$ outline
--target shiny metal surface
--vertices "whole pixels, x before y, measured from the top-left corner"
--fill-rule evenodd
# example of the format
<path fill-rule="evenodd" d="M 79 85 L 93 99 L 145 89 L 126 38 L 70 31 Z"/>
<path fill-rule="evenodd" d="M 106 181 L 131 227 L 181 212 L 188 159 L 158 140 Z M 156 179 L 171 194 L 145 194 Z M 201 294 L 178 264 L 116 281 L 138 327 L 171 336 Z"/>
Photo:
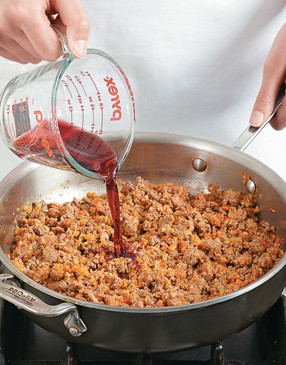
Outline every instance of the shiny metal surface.
<path fill-rule="evenodd" d="M 13 273 L 21 282 L 22 287 L 38 297 L 49 305 L 56 305 L 66 301 L 77 305 L 81 318 L 89 329 L 78 338 L 67 333 L 62 316 L 50 318 L 27 313 L 40 326 L 69 340 L 90 345 L 98 348 L 132 352 L 143 351 L 159 352 L 183 349 L 217 341 L 248 326 L 268 310 L 282 293 L 286 280 L 286 259 L 285 254 L 276 266 L 260 279 L 238 291 L 231 294 L 204 302 L 184 306 L 160 308 L 127 308 L 99 305 L 68 297 L 45 288 L 24 275 L 12 265 L 4 253 L 9 249 L 14 222 L 26 201 L 38 201 L 43 200 L 61 202 L 83 197 L 88 191 L 105 192 L 105 185 L 99 181 L 74 173 L 28 163 L 23 163 L 5 178 L 0 185 L 0 235 L 2 251 L 1 258 L 9 273 Z M 245 177 L 250 177 L 255 182 L 257 202 L 260 208 L 260 217 L 276 227 L 281 240 L 281 247 L 286 251 L 286 184 L 276 173 L 257 160 L 235 149 L 204 140 L 170 134 L 146 133 L 138 133 L 130 153 L 119 174 L 121 180 L 134 182 L 138 175 L 155 183 L 170 182 L 184 185 L 193 195 L 207 188 L 208 184 L 217 184 L 223 188 L 233 188 L 246 192 Z M 198 158 L 208 163 L 204 172 L 196 171 L 193 167 L 194 158 Z"/>
<path fill-rule="evenodd" d="M 193 164 L 192 164 L 194 169 L 199 172 L 202 172 L 206 170 L 207 166 L 207 162 L 199 158 L 194 158 L 193 160 Z"/>
<path fill-rule="evenodd" d="M 241 151 L 244 151 L 248 146 L 258 135 L 266 126 L 271 120 L 279 108 L 282 104 L 282 100 L 285 94 L 285 90 L 286 86 L 284 82 L 280 88 L 274 107 L 272 112 L 268 119 L 267 119 L 263 125 L 258 128 L 252 126 L 248 126 L 244 131 L 237 139 L 233 144 L 232 147 L 237 149 Z"/>
<path fill-rule="evenodd" d="M 6 281 L 13 281 L 14 276 L 9 274 L 0 274 L 0 297 L 8 301 L 13 304 L 20 309 L 22 309 L 34 314 L 45 317 L 54 317 L 59 316 L 68 312 L 68 316 L 65 318 L 64 323 L 67 328 L 72 335 L 77 337 L 83 334 L 87 329 L 84 323 L 79 316 L 77 309 L 75 305 L 70 303 L 61 303 L 61 304 L 52 306 L 45 303 L 37 297 L 29 292 L 23 289 L 9 283 L 3 283 Z"/>
<path fill-rule="evenodd" d="M 254 194 L 256 190 L 256 185 L 254 181 L 252 179 L 248 179 L 245 184 L 245 187 L 248 192 L 252 194 Z"/>

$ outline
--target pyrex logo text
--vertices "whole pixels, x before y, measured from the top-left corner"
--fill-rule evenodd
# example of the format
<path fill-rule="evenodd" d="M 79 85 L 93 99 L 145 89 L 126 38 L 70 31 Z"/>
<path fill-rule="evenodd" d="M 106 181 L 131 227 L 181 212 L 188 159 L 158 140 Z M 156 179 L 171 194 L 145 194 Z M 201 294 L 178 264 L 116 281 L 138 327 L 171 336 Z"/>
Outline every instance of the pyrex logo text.
<path fill-rule="evenodd" d="M 41 111 L 34 111 L 34 113 L 36 120 L 38 124 L 39 137 L 41 137 L 41 141 L 44 148 L 50 158 L 55 159 L 55 155 L 54 155 L 52 150 L 51 149 L 49 142 L 45 137 L 46 137 L 46 135 L 43 124 L 43 116 Z"/>
<path fill-rule="evenodd" d="M 111 96 L 111 101 L 115 103 L 112 104 L 112 111 L 113 109 L 112 117 L 109 119 L 112 121 L 118 121 L 121 119 L 122 115 L 119 96 L 118 90 L 113 79 L 113 78 L 106 77 L 104 80 L 106 83 L 106 85 Z"/>

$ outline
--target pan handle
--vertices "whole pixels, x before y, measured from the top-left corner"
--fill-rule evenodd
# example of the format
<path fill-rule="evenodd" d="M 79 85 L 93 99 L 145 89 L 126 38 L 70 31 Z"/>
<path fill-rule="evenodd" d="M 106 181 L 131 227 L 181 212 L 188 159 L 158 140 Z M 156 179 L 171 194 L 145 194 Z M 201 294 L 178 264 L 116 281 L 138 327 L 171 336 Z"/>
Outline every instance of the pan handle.
<path fill-rule="evenodd" d="M 273 117 L 277 111 L 278 109 L 282 104 L 282 100 L 285 94 L 285 90 L 286 86 L 284 82 L 280 88 L 272 113 L 262 126 L 258 127 L 248 126 L 245 130 L 236 140 L 233 144 L 232 147 L 241 151 L 244 151 L 245 149 L 262 130 L 269 122 Z"/>
<path fill-rule="evenodd" d="M 67 317 L 64 320 L 64 324 L 67 328 L 72 336 L 77 337 L 82 335 L 87 329 L 86 325 L 79 316 L 77 308 L 74 304 L 66 302 L 56 305 L 49 305 L 45 303 L 40 299 L 33 294 L 15 285 L 11 285 L 10 283 L 4 283 L 4 281 L 9 280 L 15 279 L 13 275 L 7 274 L 0 274 L 0 297 L 4 299 L 13 304 L 20 309 L 22 309 L 34 314 L 45 317 L 52 317 L 59 316 L 65 313 L 68 313 Z"/>

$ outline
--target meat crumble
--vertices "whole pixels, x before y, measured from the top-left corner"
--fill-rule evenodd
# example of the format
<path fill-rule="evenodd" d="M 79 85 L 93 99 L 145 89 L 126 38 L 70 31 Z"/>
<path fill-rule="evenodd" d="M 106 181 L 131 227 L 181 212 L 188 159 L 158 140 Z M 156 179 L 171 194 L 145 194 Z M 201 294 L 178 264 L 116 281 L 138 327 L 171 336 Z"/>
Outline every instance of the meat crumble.
<path fill-rule="evenodd" d="M 185 187 L 167 183 L 155 185 L 138 176 L 135 184 L 123 183 L 120 192 L 122 231 L 127 249 L 127 257 L 114 257 L 113 228 L 109 207 L 106 195 L 99 196 L 95 193 L 89 193 L 83 198 L 62 204 L 41 202 L 25 205 L 23 214 L 17 223 L 14 232 L 14 241 L 7 255 L 13 264 L 25 275 L 48 288 L 71 297 L 100 304 L 128 307 L 160 307 L 184 305 L 207 300 L 231 293 L 255 281 L 271 269 L 283 255 L 274 227 L 258 218 L 259 209 L 253 195 L 231 190 L 221 190 L 216 186 L 210 186 L 209 192 L 201 192 L 195 196 L 191 195 Z"/>

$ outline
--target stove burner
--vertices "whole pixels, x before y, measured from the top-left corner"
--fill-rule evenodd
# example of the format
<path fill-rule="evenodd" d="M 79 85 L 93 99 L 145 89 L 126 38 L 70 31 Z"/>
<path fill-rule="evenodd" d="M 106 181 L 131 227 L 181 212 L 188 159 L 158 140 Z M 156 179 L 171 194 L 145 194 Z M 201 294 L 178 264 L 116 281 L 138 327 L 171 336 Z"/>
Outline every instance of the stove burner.
<path fill-rule="evenodd" d="M 120 365 L 161 365 L 165 364 L 176 365 L 286 365 L 286 300 L 282 295 L 274 306 L 259 320 L 243 331 L 213 345 L 177 352 L 157 354 L 133 354 L 109 352 L 74 344 L 67 343 L 59 337 L 44 330 L 36 325 L 25 316 L 15 307 L 9 303 L 0 301 L 0 364 L 19 365 L 105 365 L 109 364 Z"/>

